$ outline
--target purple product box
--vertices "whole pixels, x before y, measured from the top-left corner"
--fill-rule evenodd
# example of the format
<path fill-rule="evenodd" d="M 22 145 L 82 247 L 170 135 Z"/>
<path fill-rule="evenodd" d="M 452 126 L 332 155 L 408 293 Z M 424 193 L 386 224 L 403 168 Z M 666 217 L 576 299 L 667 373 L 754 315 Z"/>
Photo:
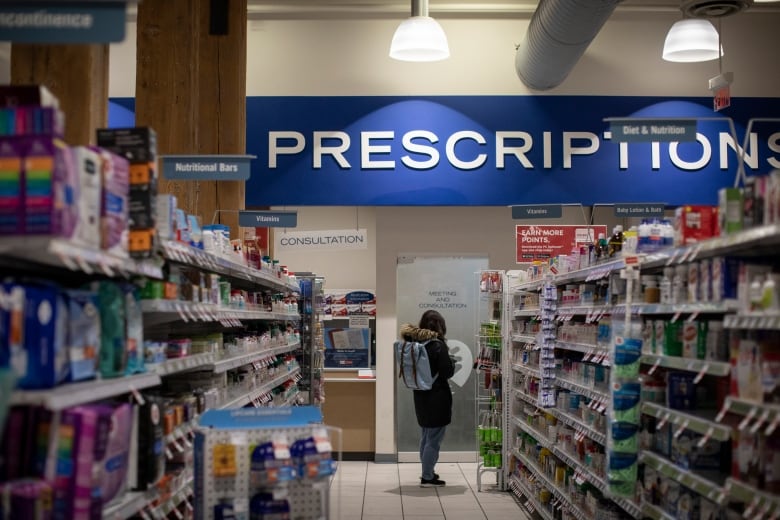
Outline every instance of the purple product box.
<path fill-rule="evenodd" d="M 0 109 L 0 133 L 4 136 L 30 136 L 34 135 L 47 136 L 52 136 L 60 138 L 64 137 L 64 113 L 56 108 L 46 107 L 25 106 L 20 107 Z"/>
<path fill-rule="evenodd" d="M 25 479 L 5 483 L 0 488 L 0 497 L 3 501 L 3 505 L 0 510 L 5 516 L 1 518 L 19 519 L 52 520 L 52 490 L 50 485 L 43 480 L 31 479 Z M 7 511 L 3 509 L 7 506 Z"/>
<path fill-rule="evenodd" d="M 132 427 L 132 407 L 127 403 L 116 406 L 112 411 L 110 423 L 112 426 L 109 430 L 102 459 L 96 458 L 95 484 L 100 489 L 99 495 L 104 504 L 114 499 L 125 487 L 129 460 L 130 438 Z"/>
<path fill-rule="evenodd" d="M 101 169 L 102 173 L 101 231 L 101 247 L 109 253 L 124 257 L 128 256 L 128 215 L 129 177 L 129 165 L 127 160 L 115 154 L 103 149 L 95 149 L 100 154 L 102 161 Z"/>
<path fill-rule="evenodd" d="M 18 138 L 24 150 L 23 174 L 24 196 L 24 234 L 45 234 L 68 238 L 73 235 L 78 219 L 78 211 L 76 204 L 78 197 L 78 181 L 70 149 L 61 140 L 49 137 Z"/>
<path fill-rule="evenodd" d="M 59 100 L 48 88 L 42 85 L 6 85 L 0 87 L 0 108 L 26 106 L 30 106 L 59 107 Z"/>
<path fill-rule="evenodd" d="M 93 478 L 92 473 L 96 427 L 98 415 L 92 408 L 85 406 L 62 411 L 59 434 L 59 442 L 57 454 L 57 473 L 54 484 L 55 512 L 55 519 L 82 520 L 89 520 L 90 516 Z"/>
<path fill-rule="evenodd" d="M 17 138 L 1 138 L 0 143 L 0 235 L 9 235 L 22 234 L 24 226 L 24 200 L 23 196 L 24 182 L 22 169 L 23 157 L 23 152 Z"/>

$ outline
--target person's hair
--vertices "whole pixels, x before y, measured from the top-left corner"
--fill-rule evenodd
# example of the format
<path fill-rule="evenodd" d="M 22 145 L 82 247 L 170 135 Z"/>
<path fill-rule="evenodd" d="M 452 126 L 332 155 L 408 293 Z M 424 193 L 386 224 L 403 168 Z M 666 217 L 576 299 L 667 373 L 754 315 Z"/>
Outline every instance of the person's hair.
<path fill-rule="evenodd" d="M 444 340 L 447 332 L 446 323 L 442 315 L 438 312 L 434 310 L 427 310 L 422 316 L 419 323 L 419 328 L 427 329 L 436 332 L 439 336 L 440 339 Z"/>

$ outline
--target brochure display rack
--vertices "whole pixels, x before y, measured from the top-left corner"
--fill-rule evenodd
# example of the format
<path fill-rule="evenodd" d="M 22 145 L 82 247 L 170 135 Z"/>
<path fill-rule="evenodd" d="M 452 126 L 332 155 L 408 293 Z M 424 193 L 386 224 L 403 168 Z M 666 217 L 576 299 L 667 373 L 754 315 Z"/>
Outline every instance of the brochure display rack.
<path fill-rule="evenodd" d="M 506 323 L 504 292 L 506 277 L 503 271 L 481 271 L 479 275 L 479 297 L 478 314 L 479 332 L 476 339 L 479 351 L 475 366 L 478 372 L 475 382 L 476 386 L 477 447 L 479 455 L 477 470 L 477 487 L 481 492 L 484 473 L 495 473 L 497 487 L 501 490 L 505 490 L 504 472 L 505 456 L 504 434 L 506 429 L 506 417 L 504 404 L 503 371 Z"/>
<path fill-rule="evenodd" d="M 301 367 L 302 379 L 299 384 L 307 396 L 306 404 L 321 406 L 324 401 L 325 394 L 323 370 L 325 363 L 325 344 L 323 322 L 324 298 L 324 278 L 311 273 L 295 273 L 300 285 L 299 311 L 302 317 L 301 326 L 301 340 L 300 347 L 296 352 L 296 357 Z"/>

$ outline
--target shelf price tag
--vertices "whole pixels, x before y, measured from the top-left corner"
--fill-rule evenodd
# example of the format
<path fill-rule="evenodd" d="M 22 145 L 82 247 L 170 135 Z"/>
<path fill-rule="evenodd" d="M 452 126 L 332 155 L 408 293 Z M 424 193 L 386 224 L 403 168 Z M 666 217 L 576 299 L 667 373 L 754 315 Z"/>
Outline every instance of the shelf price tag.
<path fill-rule="evenodd" d="M 753 407 L 746 416 L 740 423 L 738 426 L 738 431 L 742 431 L 747 427 L 749 423 L 755 416 L 758 411 L 757 407 Z"/>

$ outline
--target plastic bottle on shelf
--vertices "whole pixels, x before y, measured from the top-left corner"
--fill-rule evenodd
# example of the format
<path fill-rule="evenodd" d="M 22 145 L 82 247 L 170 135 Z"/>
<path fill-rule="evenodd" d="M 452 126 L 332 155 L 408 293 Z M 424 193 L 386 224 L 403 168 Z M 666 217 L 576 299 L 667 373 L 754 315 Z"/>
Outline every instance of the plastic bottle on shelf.
<path fill-rule="evenodd" d="M 750 311 L 758 311 L 763 310 L 763 285 L 759 277 L 754 277 L 750 284 L 749 289 Z"/>
<path fill-rule="evenodd" d="M 647 219 L 643 219 L 638 227 L 637 234 L 637 251 L 641 253 L 642 252 L 646 252 L 649 250 L 650 238 L 650 224 Z"/>
<path fill-rule="evenodd" d="M 673 288 L 672 288 L 674 276 L 674 268 L 670 267 L 666 267 L 663 272 L 663 277 L 662 277 L 659 285 L 660 293 L 660 303 L 666 305 L 670 305 L 674 303 L 673 296 Z"/>
<path fill-rule="evenodd" d="M 766 311 L 777 311 L 780 307 L 777 296 L 776 287 L 776 283 L 772 274 L 773 273 L 768 273 L 765 281 L 762 286 L 762 309 Z"/>
<path fill-rule="evenodd" d="M 623 231 L 623 225 L 616 225 L 613 229 L 613 233 L 608 242 L 608 256 L 611 258 L 619 256 L 622 250 L 624 240 Z"/>
<path fill-rule="evenodd" d="M 678 304 L 687 303 L 688 299 L 687 288 L 688 272 L 688 268 L 686 264 L 681 264 L 676 267 L 672 288 L 672 304 Z"/>
<path fill-rule="evenodd" d="M 598 239 L 595 246 L 595 256 L 597 262 L 602 261 L 607 258 L 608 254 L 608 244 L 604 233 L 598 233 Z"/>
<path fill-rule="evenodd" d="M 622 250 L 624 254 L 633 254 L 637 253 L 638 247 L 638 231 L 636 226 L 632 226 L 624 233 Z"/>

